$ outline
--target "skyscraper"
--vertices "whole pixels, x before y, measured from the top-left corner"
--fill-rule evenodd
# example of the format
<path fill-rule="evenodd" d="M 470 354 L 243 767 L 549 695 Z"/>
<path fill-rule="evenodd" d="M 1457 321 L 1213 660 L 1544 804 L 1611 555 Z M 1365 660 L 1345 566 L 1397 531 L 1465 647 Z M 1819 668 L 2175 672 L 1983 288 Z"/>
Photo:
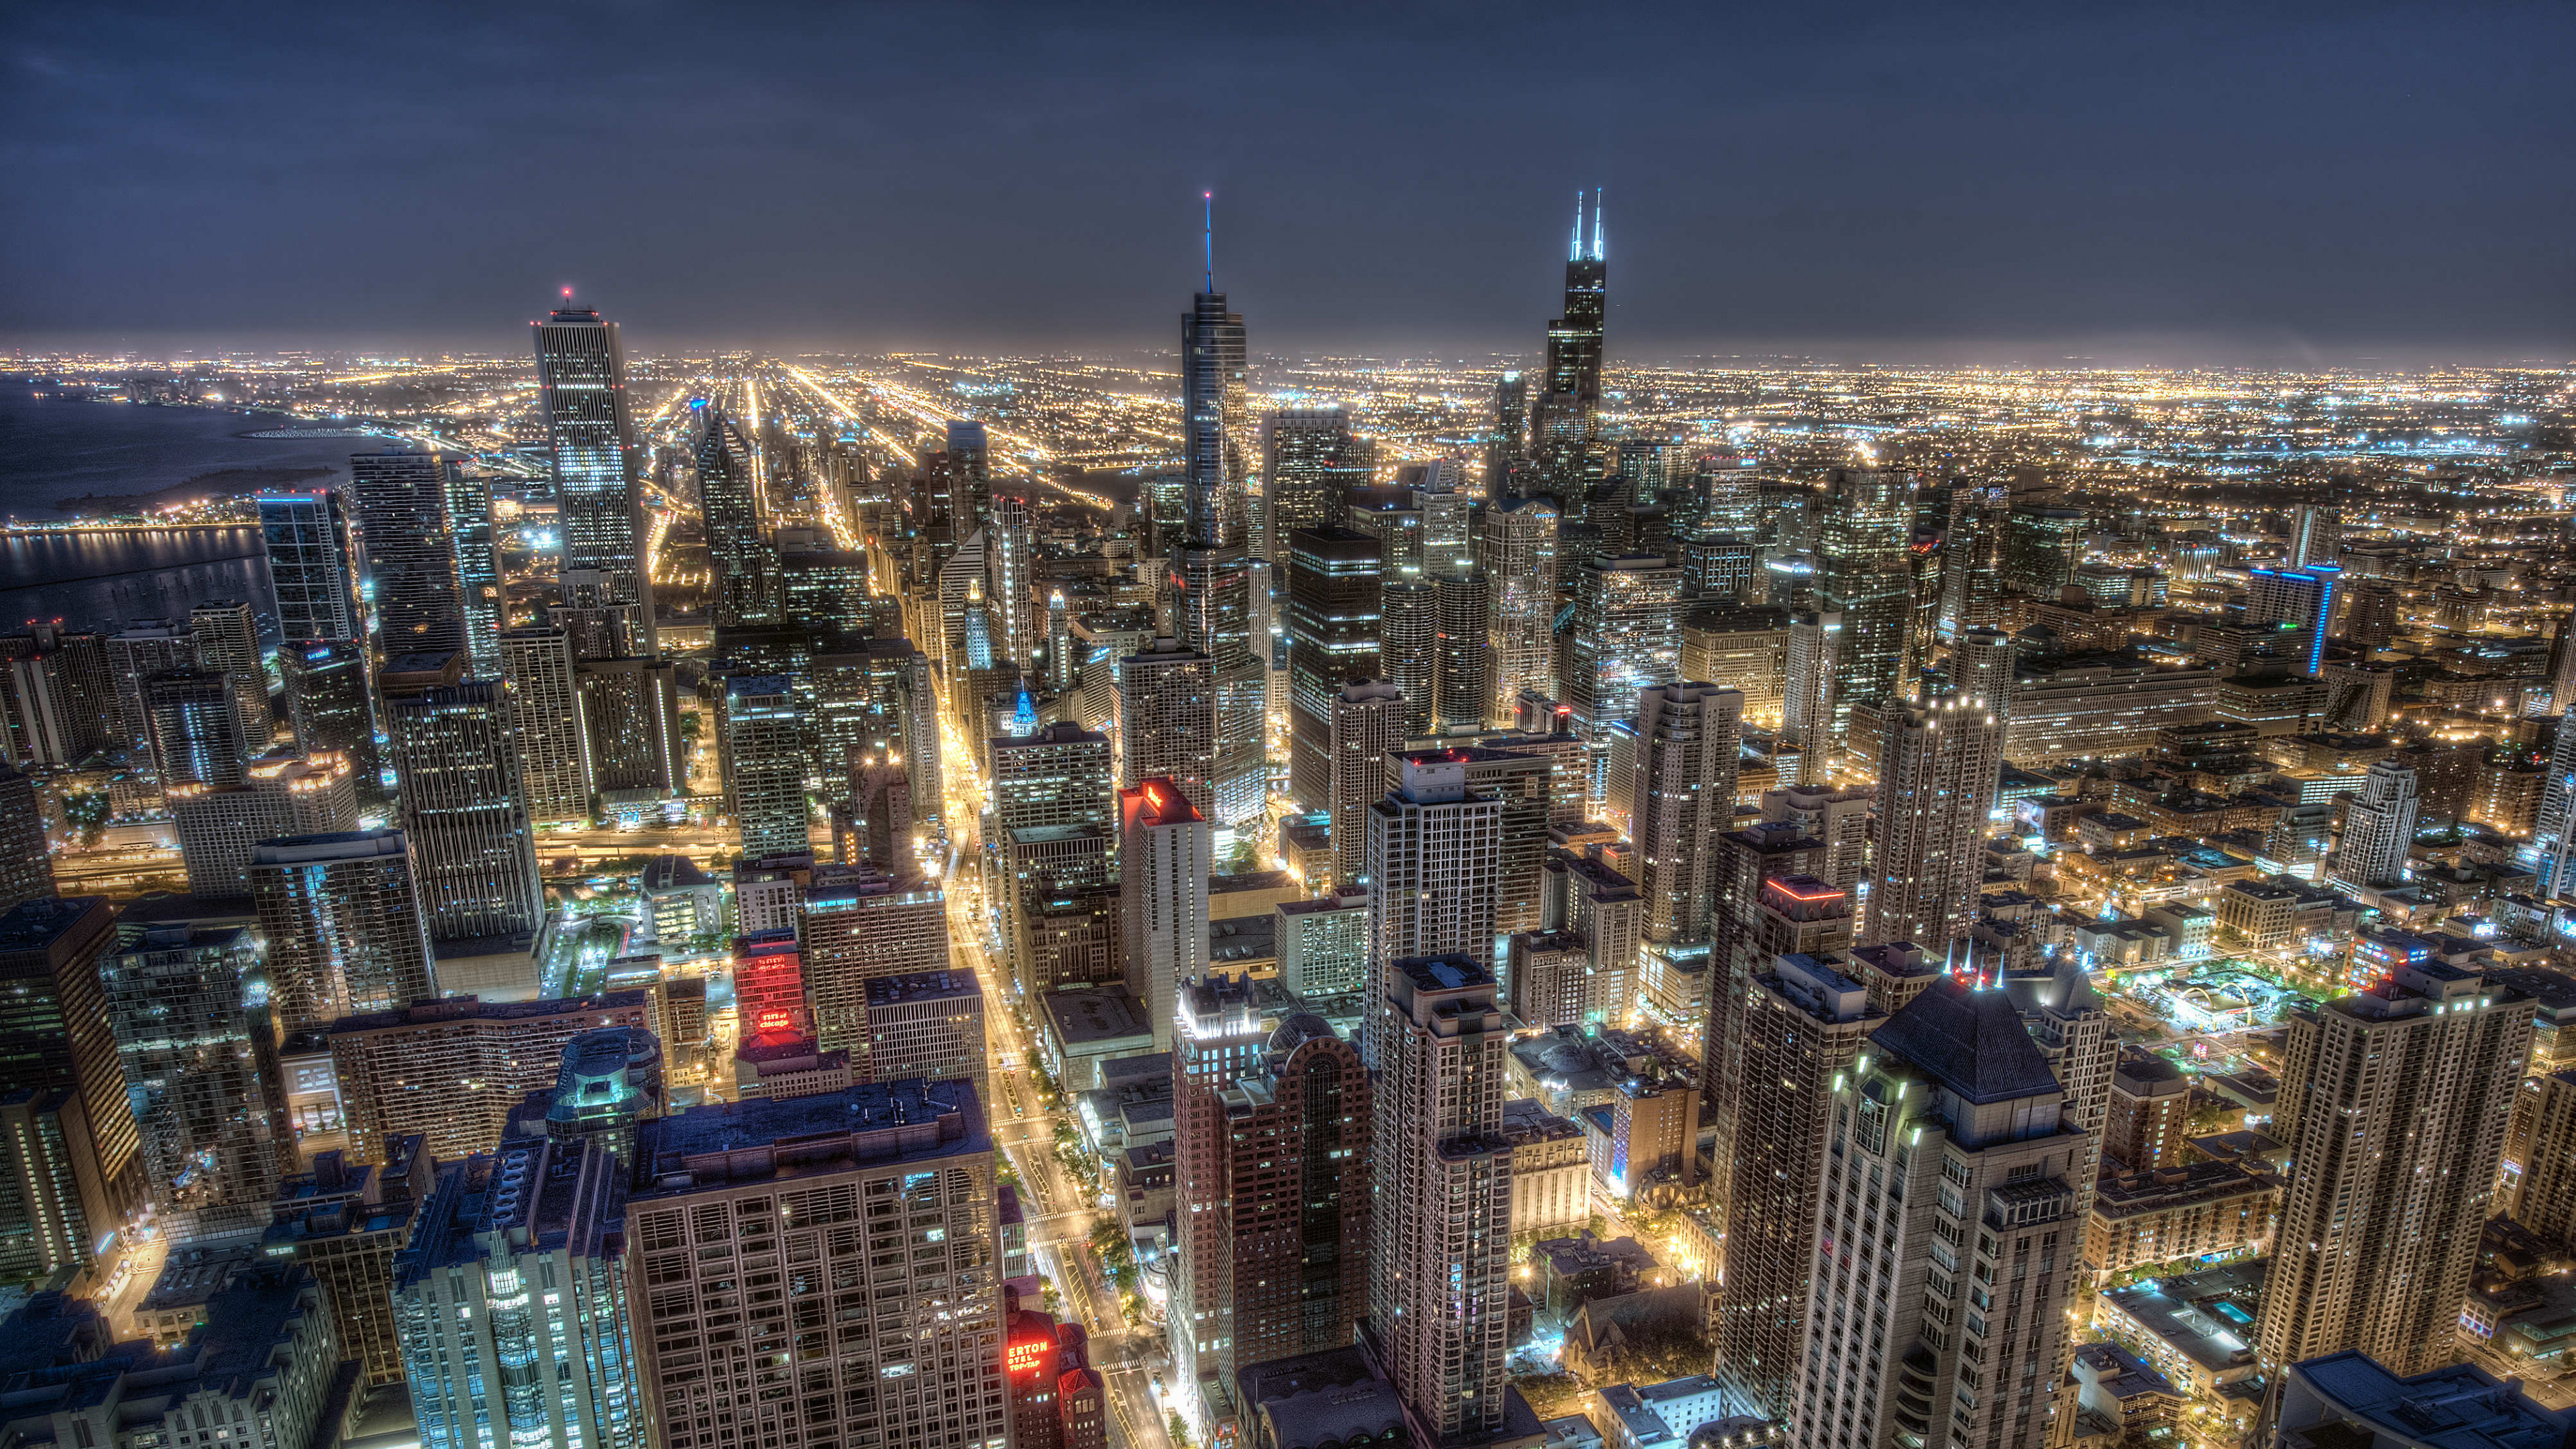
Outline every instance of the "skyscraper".
<path fill-rule="evenodd" d="M 1463 751 L 1426 751 L 1395 758 L 1395 784 L 1367 811 L 1365 859 L 1370 895 L 1372 960 L 1380 965 L 1409 957 L 1462 956 L 1483 964 L 1490 980 L 1497 907 L 1494 888 L 1501 871 L 1503 801 L 1494 789 L 1471 789 Z"/>
<path fill-rule="evenodd" d="M 1529 448 L 1543 489 L 1558 501 L 1560 509 L 1579 504 L 1590 468 L 1602 390 L 1606 301 L 1606 253 L 1596 191 L 1588 242 L 1585 233 L 1585 205 L 1580 192 L 1566 271 L 1562 315 L 1549 324 L 1543 390 L 1532 408 Z"/>
<path fill-rule="evenodd" d="M 352 768 L 346 760 L 331 752 L 309 755 L 270 755 L 249 763 L 238 786 L 178 785 L 167 790 L 191 894 L 206 897 L 236 897 L 249 894 L 248 872 L 256 843 L 273 838 L 348 831 L 359 824 Z"/>
<path fill-rule="evenodd" d="M 44 820 L 39 808 L 33 780 L 15 768 L 0 763 L 0 912 L 25 901 L 56 895 Z"/>
<path fill-rule="evenodd" d="M 992 802 L 998 825 L 1005 831 L 1047 826 L 1109 826 L 1114 818 L 1111 764 L 1107 738 L 1068 722 L 1058 722 L 1026 737 L 993 739 L 989 745 L 993 775 Z"/>
<path fill-rule="evenodd" d="M 199 669 L 176 669 L 152 676 L 144 683 L 155 760 L 164 790 L 190 785 L 227 786 L 239 784 L 254 747 L 244 733 L 238 694 L 227 674 Z"/>
<path fill-rule="evenodd" d="M 93 1235 L 110 1232 L 143 1204 L 147 1187 L 137 1128 L 106 1007 L 98 962 L 114 943 L 111 905 L 97 897 L 45 898 L 23 902 L 0 917 L 0 1080 L 13 1089 L 69 1092 L 77 1095 L 97 1169 L 96 1182 L 82 1182 L 77 1190 Z"/>
<path fill-rule="evenodd" d="M 1340 691 L 1348 682 L 1378 675 L 1382 551 L 1375 537 L 1335 526 L 1296 530 L 1285 536 L 1290 740 L 1289 780 L 1291 796 L 1309 808 L 1329 804 L 1332 718 Z"/>
<path fill-rule="evenodd" d="M 196 1236 L 214 1236 L 267 1226 L 270 1201 L 296 1154 L 278 1067 L 269 993 L 256 935 L 248 927 L 180 923 L 120 926 L 118 943 L 99 963 L 107 1014 L 140 1135 L 142 1157 L 163 1220 L 189 1224 Z"/>
<path fill-rule="evenodd" d="M 1372 1109 L 1368 1074 L 1357 1053 L 1319 1017 L 1299 1012 L 1269 1030 L 1242 981 L 1217 978 L 1184 983 L 1174 1041 L 1174 1179 L 1178 1198 L 1170 1335 L 1177 1381 L 1231 1397 L 1238 1367 L 1345 1346 L 1368 1309 Z"/>
<path fill-rule="evenodd" d="M 2328 1353 L 2357 1348 L 2404 1374 L 2448 1364 L 2483 1226 L 2491 1214 L 2503 1139 L 2531 1050 L 2535 1003 L 2473 973 L 2428 961 L 2403 965 L 2363 992 L 2290 1012 L 2277 1113 L 2265 1130 L 2285 1144 L 2288 1174 L 2255 1345 L 2267 1373 Z"/>
<path fill-rule="evenodd" d="M 2341 569 L 2329 564 L 2294 570 L 2252 569 L 2249 573 L 2245 621 L 2249 626 L 2274 628 L 2284 636 L 2284 652 L 2298 672 L 2314 676 L 2321 671 L 2325 644 L 2333 622 L 2341 580 Z"/>
<path fill-rule="evenodd" d="M 2328 879 L 2349 889 L 2400 884 L 2408 877 L 2408 855 L 2415 836 L 2419 805 L 2415 770 L 2383 759 L 2370 766 L 2357 796 L 2346 805 L 2343 829 L 2328 868 Z"/>
<path fill-rule="evenodd" d="M 2339 566 L 2342 520 L 2340 509 L 2331 504 L 2303 504 L 2292 508 L 2286 551 L 2287 565 L 2294 569 L 2307 569 L 2319 566 Z"/>
<path fill-rule="evenodd" d="M 768 532 L 767 503 L 759 451 L 740 434 L 732 419 L 711 406 L 703 411 L 695 462 L 713 577 L 713 619 L 718 628 L 766 628 L 780 623 L 781 584 L 777 554 Z"/>
<path fill-rule="evenodd" d="M 500 675 L 507 688 L 511 732 L 519 755 L 530 820 L 538 825 L 588 821 L 591 812 L 592 770 L 585 716 L 580 696 L 569 632 L 554 625 L 511 630 L 499 637 Z"/>
<path fill-rule="evenodd" d="M 2535 869 L 2534 898 L 2545 902 L 2576 895 L 2576 725 L 2561 723 L 2547 768 L 2534 830 Z"/>
<path fill-rule="evenodd" d="M 1119 792 L 1121 917 L 1127 986 L 1146 1007 L 1156 1050 L 1170 1050 L 1179 985 L 1205 975 L 1209 956 L 1209 877 L 1213 861 L 1212 828 L 1171 779 L 1149 777 Z"/>
<path fill-rule="evenodd" d="M 315 640 L 286 646 L 279 655 L 296 746 L 307 753 L 332 752 L 350 761 L 357 798 L 362 807 L 380 806 L 387 800 L 382 760 L 376 741 L 375 711 L 365 644 L 352 640 Z"/>
<path fill-rule="evenodd" d="M 444 488 L 455 554 L 468 678 L 498 678 L 502 672 L 497 638 L 504 627 L 507 609 L 495 543 L 491 481 L 485 474 L 454 464 L 445 471 Z"/>
<path fill-rule="evenodd" d="M 1372 448 L 1352 431 L 1349 409 L 1340 405 L 1311 409 L 1286 409 L 1266 414 L 1262 424 L 1265 522 L 1262 557 L 1283 562 L 1298 530 L 1343 527 L 1345 504 L 1351 489 L 1369 484 L 1372 468 Z"/>
<path fill-rule="evenodd" d="M 1781 734 L 1784 742 L 1797 747 L 1796 784 L 1821 787 L 1831 782 L 1839 752 L 1833 733 L 1837 661 L 1842 629 L 1840 615 L 1799 610 L 1791 618 L 1786 649 Z"/>
<path fill-rule="evenodd" d="M 524 798 L 520 758 L 511 740 L 502 682 L 495 680 L 420 684 L 404 677 L 403 665 L 418 660 L 453 676 L 456 661 L 421 661 L 421 656 L 401 656 L 389 662 L 383 680 L 386 724 L 401 785 L 402 824 L 414 855 L 430 937 L 437 941 L 534 934 L 544 912 L 544 900 Z"/>
<path fill-rule="evenodd" d="M 102 636 L 67 631 L 57 622 L 32 624 L 30 633 L 5 641 L 19 651 L 0 661 L 0 719 L 4 719 L 14 757 L 58 765 L 73 765 L 116 742 L 118 711 L 113 668 Z"/>
<path fill-rule="evenodd" d="M 106 640 L 108 667 L 116 699 L 115 748 L 133 753 L 134 762 L 151 767 L 155 757 L 152 711 L 147 682 L 158 674 L 195 667 L 195 644 L 188 631 L 167 619 L 138 621 Z"/>
<path fill-rule="evenodd" d="M 1404 697 L 1404 726 L 1407 736 L 1430 734 L 1433 724 L 1438 658 L 1438 595 L 1434 584 L 1426 578 L 1389 578 L 1380 587 L 1379 666 Z"/>
<path fill-rule="evenodd" d="M 1142 651 L 1118 660 L 1117 715 L 1121 784 L 1132 785 L 1151 778 L 1168 778 L 1203 816 L 1211 809 L 1209 786 L 1216 748 L 1213 676 L 1208 656 L 1168 638 L 1157 638 Z"/>
<path fill-rule="evenodd" d="M 242 737 L 250 754 L 264 753 L 271 738 L 273 722 L 255 617 L 249 602 L 236 600 L 201 603 L 190 610 L 190 627 L 198 669 L 222 673 L 231 692 L 241 723 Z"/>
<path fill-rule="evenodd" d="M 1252 440 L 1247 412 L 1245 335 L 1241 316 L 1227 311 L 1225 295 L 1214 292 L 1211 221 L 1206 284 L 1182 319 L 1182 403 L 1189 523 L 1186 546 L 1175 553 L 1171 570 L 1177 638 L 1182 645 L 1209 657 L 1212 755 L 1203 798 L 1191 797 L 1211 818 L 1231 827 L 1252 820 L 1266 804 L 1265 665 L 1252 649 L 1250 579 L 1245 562 Z"/>
<path fill-rule="evenodd" d="M 684 786 L 684 745 L 680 734 L 675 662 L 667 659 L 586 659 L 575 668 L 590 756 L 592 786 L 597 792 L 643 790 L 669 793 Z M 581 647 L 577 637 L 573 643 L 578 656 Z"/>
<path fill-rule="evenodd" d="M 1984 705 L 1956 696 L 1925 704 L 1890 704 L 1882 753 L 1878 832 L 1866 921 L 1859 936 L 1864 945 L 1909 941 L 1927 950 L 1943 950 L 1969 934 L 1978 883 L 1983 879 L 1982 843 L 1992 802 L 2001 731 Z"/>
<path fill-rule="evenodd" d="M 1501 1429 L 1507 1407 L 1504 1362 L 1509 1341 L 1511 1146 L 1501 1133 L 1507 1021 L 1492 972 L 1480 954 L 1388 957 L 1365 1039 L 1373 1072 L 1371 1330 L 1400 1397 L 1413 1444 L 1469 1443 Z"/>
<path fill-rule="evenodd" d="M 1483 729 L 1490 719 L 1493 700 L 1489 630 L 1491 580 L 1481 573 L 1434 575 L 1436 646 L 1433 728 L 1442 733 L 1472 733 Z"/>
<path fill-rule="evenodd" d="M 1910 682 L 1899 679 L 1906 648 L 1912 594 L 1908 547 L 1914 521 L 1915 485 L 1911 475 L 1871 469 L 1836 469 L 1828 476 L 1828 496 L 1818 533 L 1815 582 L 1816 609 L 1841 616 L 1841 638 L 1834 653 L 1831 739 L 1838 749 L 1846 744 L 1851 707 L 1860 704 L 1878 704 L 1908 694 Z"/>
<path fill-rule="evenodd" d="M 408 1245 L 396 1258 L 391 1289 L 402 1354 L 424 1449 L 474 1449 L 493 1440 L 497 1419 L 515 1444 L 642 1449 L 657 1442 L 637 1377 L 636 1335 L 618 1227 L 629 1169 L 599 1140 L 539 1137 L 504 1143 L 497 1154 L 443 1163 Z"/>
<path fill-rule="evenodd" d="M 1179 644 L 1209 656 L 1212 685 L 1214 751 L 1208 785 L 1212 818 L 1231 827 L 1258 817 L 1266 802 L 1265 724 L 1266 660 L 1251 649 L 1250 575 L 1240 547 L 1216 549 L 1191 546 L 1174 553 L 1170 574 Z"/>
<path fill-rule="evenodd" d="M 1330 810 L 1332 848 L 1337 866 L 1335 883 L 1346 890 L 1363 881 L 1367 867 L 1367 816 L 1370 806 L 1385 793 L 1386 757 L 1403 746 L 1406 703 L 1399 688 L 1384 680 L 1354 679 L 1344 686 L 1332 702 L 1328 747 L 1329 779 L 1321 797 Z"/>
<path fill-rule="evenodd" d="M 1487 580 L 1493 696 L 1492 719 L 1510 719 L 1523 690 L 1546 697 L 1556 697 L 1554 618 L 1557 608 L 1557 506 L 1544 498 L 1495 497 L 1480 513 L 1477 536 L 1477 567 Z"/>
<path fill-rule="evenodd" d="M 360 640 L 365 634 L 357 592 L 358 565 L 350 536 L 350 522 L 338 494 L 328 490 L 260 493 L 257 503 L 281 635 L 288 647 L 314 640 Z"/>
<path fill-rule="evenodd" d="M 890 1075 L 871 1062 L 867 987 L 871 981 L 945 971 L 951 960 L 945 894 L 939 884 L 916 873 L 868 865 L 817 865 L 800 901 L 797 921 L 804 991 L 812 1006 L 814 1033 L 822 1050 L 850 1050 L 854 1075 L 860 1080 L 885 1080 Z"/>
<path fill-rule="evenodd" d="M 1708 940 L 1715 888 L 1720 884 L 1715 836 L 1732 828 L 1740 760 L 1742 693 L 1700 683 L 1675 683 L 1644 689 L 1637 696 L 1637 763 L 1632 780 L 1612 783 L 1628 800 L 1647 939 L 1660 943 Z"/>
<path fill-rule="evenodd" d="M 595 310 L 571 307 L 568 288 L 564 306 L 533 327 L 538 366 L 540 403 L 546 419 L 559 499 L 565 605 L 589 614 L 621 620 L 615 628 L 575 629 L 576 639 L 627 633 L 634 651 L 648 657 L 657 652 L 650 579 L 643 566 L 641 504 L 635 481 L 636 452 L 617 325 L 603 321 Z"/>
<path fill-rule="evenodd" d="M 1529 410 L 1528 380 L 1518 369 L 1505 369 L 1496 380 L 1493 430 L 1486 449 L 1485 490 L 1489 498 L 1500 499 L 1520 491 L 1511 485 L 1513 470 L 1523 459 L 1527 445 Z"/>
<path fill-rule="evenodd" d="M 448 475 L 456 464 L 439 453 L 406 444 L 350 457 L 358 517 L 377 622 L 377 645 L 386 656 L 425 651 L 464 650 L 467 644 L 455 525 L 449 514 Z"/>
<path fill-rule="evenodd" d="M 782 676 L 737 676 L 726 680 L 719 729 L 725 785 L 745 859 L 811 851 L 811 811 L 805 792 L 805 763 L 796 703 L 790 681 Z"/>
<path fill-rule="evenodd" d="M 267 946 L 267 976 L 275 1018 L 281 1033 L 319 1028 L 345 1016 L 392 1009 L 435 995 L 432 952 L 411 849 L 402 830 L 376 830 L 267 840 L 254 847 L 249 873 L 252 896 Z"/>
<path fill-rule="evenodd" d="M 1872 1445 L 1917 1442 L 2036 1449 L 2045 1442 L 2069 1324 L 2063 1305 L 2085 1232 L 2074 1180 L 2086 1172 L 2090 1137 L 2065 1118 L 2065 1094 L 2005 993 L 1941 976 L 1870 1033 L 1867 1061 L 1833 1078 L 1817 1228 L 1801 1266 L 1814 1269 L 1788 1419 L 1794 1443 Z"/>

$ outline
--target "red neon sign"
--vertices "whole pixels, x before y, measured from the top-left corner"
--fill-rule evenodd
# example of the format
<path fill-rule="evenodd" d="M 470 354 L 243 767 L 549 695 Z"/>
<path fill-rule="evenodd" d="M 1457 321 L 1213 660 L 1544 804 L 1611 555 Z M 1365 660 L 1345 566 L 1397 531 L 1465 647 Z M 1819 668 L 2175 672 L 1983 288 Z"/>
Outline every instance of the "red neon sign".
<path fill-rule="evenodd" d="M 1035 1371 L 1043 1365 L 1046 1355 L 1053 1346 L 1048 1340 L 1022 1340 L 1009 1344 L 1006 1353 L 1006 1375 L 1016 1376 Z"/>

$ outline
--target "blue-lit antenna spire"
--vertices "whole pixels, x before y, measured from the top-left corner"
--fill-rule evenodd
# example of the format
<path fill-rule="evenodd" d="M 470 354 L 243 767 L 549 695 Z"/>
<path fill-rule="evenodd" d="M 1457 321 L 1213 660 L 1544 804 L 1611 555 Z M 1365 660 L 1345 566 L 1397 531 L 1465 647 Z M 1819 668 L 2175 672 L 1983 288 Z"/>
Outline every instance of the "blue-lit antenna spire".
<path fill-rule="evenodd" d="M 1591 259 L 1598 261 L 1606 260 L 1604 249 L 1601 208 L 1601 188 L 1595 188 L 1593 203 L 1593 225 Z"/>
<path fill-rule="evenodd" d="M 1577 203 L 1569 254 L 1569 260 L 1582 260 L 1583 236 L 1584 200 L 1582 191 L 1577 189 Z"/>
<path fill-rule="evenodd" d="M 1213 238 L 1212 215 L 1212 191 L 1203 192 L 1204 227 L 1205 292 L 1212 295 L 1214 291 L 1213 280 Z"/>

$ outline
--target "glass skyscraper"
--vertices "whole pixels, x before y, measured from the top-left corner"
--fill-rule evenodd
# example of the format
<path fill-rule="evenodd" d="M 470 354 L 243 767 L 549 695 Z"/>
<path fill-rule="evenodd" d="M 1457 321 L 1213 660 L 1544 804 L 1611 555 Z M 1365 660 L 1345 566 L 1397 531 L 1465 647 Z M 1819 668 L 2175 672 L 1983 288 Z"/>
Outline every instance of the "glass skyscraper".
<path fill-rule="evenodd" d="M 640 504 L 633 475 L 634 443 L 618 329 L 592 309 L 571 307 L 568 303 L 534 326 L 540 393 L 555 467 L 562 532 L 565 605 L 630 617 L 633 643 L 649 656 L 656 648 L 650 581 L 642 569 Z M 576 637 L 597 641 L 610 631 L 575 629 Z"/>

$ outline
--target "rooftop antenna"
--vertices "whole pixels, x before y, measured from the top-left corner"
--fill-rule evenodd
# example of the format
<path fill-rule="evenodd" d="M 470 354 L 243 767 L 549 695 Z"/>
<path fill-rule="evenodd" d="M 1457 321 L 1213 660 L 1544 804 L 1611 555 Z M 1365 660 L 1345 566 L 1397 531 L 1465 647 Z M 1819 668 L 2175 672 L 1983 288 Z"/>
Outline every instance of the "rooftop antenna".
<path fill-rule="evenodd" d="M 1596 187 L 1594 192 L 1593 211 L 1593 234 L 1591 258 L 1596 261 L 1606 260 L 1604 254 L 1601 209 L 1601 189 Z"/>
<path fill-rule="evenodd" d="M 1212 191 L 1203 192 L 1204 226 L 1205 293 L 1213 295 L 1213 238 L 1212 215 Z"/>
<path fill-rule="evenodd" d="M 1582 260 L 1584 200 L 1582 191 L 1578 188 L 1577 195 L 1577 206 L 1575 214 L 1569 260 Z"/>

